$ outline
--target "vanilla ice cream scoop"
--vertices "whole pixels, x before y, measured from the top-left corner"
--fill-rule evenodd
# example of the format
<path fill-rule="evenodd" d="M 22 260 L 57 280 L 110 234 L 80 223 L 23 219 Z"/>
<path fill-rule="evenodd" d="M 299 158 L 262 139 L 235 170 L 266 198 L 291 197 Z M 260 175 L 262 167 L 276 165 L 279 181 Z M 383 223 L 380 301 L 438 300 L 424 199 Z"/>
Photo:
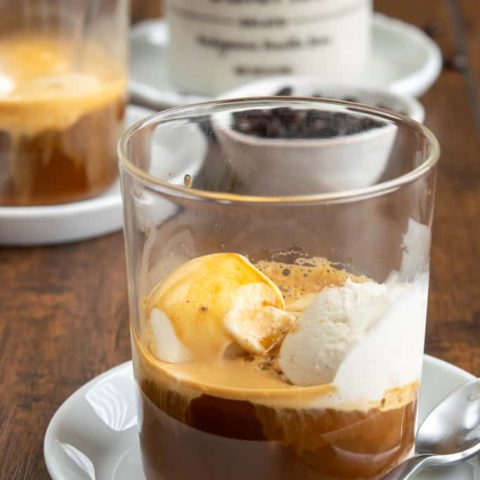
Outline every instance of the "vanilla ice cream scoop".
<path fill-rule="evenodd" d="M 192 359 L 192 354 L 179 339 L 169 318 L 160 309 L 153 309 L 150 315 L 148 337 L 148 346 L 151 352 L 160 360 L 171 363 L 180 363 L 188 361 Z"/>
<path fill-rule="evenodd" d="M 279 354 L 279 364 L 282 371 L 293 384 L 305 386 L 331 383 L 344 359 L 349 353 L 382 319 L 393 305 L 386 286 L 373 282 L 355 283 L 348 279 L 343 286 L 329 287 L 321 291 L 300 317 L 297 324 L 284 339 Z"/>
<path fill-rule="evenodd" d="M 255 354 L 267 352 L 288 330 L 295 319 L 293 315 L 285 311 L 285 303 L 281 292 L 275 284 L 244 257 L 235 253 L 218 253 L 198 257 L 183 264 L 175 270 L 155 288 L 146 300 L 145 311 L 145 324 L 150 350 L 160 360 L 172 363 L 180 363 L 194 359 L 199 360 L 211 360 L 220 358 L 232 343 L 236 343 L 246 352 Z"/>
<path fill-rule="evenodd" d="M 275 306 L 275 293 L 268 285 L 260 283 L 253 283 L 240 287 L 235 293 L 235 299 L 231 308 L 225 316 L 224 321 L 225 327 L 242 349 L 253 354 L 265 354 L 279 342 L 292 326 L 296 320 L 295 315 Z"/>

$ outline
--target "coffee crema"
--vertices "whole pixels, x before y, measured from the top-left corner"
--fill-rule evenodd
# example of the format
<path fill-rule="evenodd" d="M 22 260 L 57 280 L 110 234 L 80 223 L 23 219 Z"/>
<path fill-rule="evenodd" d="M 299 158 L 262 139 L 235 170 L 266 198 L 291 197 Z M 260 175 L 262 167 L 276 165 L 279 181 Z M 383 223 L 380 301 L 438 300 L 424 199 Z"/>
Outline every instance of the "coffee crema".
<path fill-rule="evenodd" d="M 125 71 L 102 50 L 94 44 L 85 44 L 80 47 L 53 37 L 33 33 L 0 36 L 0 205 L 30 205 L 60 203 L 94 196 L 109 187 L 117 178 L 116 142 L 123 126 L 126 80 Z"/>
<path fill-rule="evenodd" d="M 132 331 L 133 358 L 139 387 L 141 442 L 145 473 L 148 479 L 234 479 L 377 479 L 409 454 L 413 446 L 418 383 L 414 381 L 386 389 L 380 397 L 345 399 L 334 382 L 308 386 L 294 385 L 286 378 L 279 365 L 281 342 L 275 344 L 263 354 L 247 353 L 234 342 L 228 344 L 222 354 L 200 359 L 194 357 L 178 362 L 160 361 L 149 348 L 152 330 L 143 325 L 141 332 Z M 335 267 L 323 258 L 312 258 L 289 263 L 259 261 L 254 266 L 279 288 L 285 300 L 285 309 L 297 318 L 310 306 L 317 294 L 325 289 L 344 286 L 346 282 L 365 283 L 367 278 L 353 275 Z M 166 282 L 183 292 L 186 302 L 194 301 L 188 285 L 181 285 L 182 275 L 174 274 Z M 148 322 L 158 297 L 160 283 L 145 301 L 144 322 Z M 216 267 L 211 263 L 209 271 L 214 276 Z M 192 266 L 185 268 L 192 279 Z M 171 293 L 163 302 L 173 302 Z M 229 283 L 229 274 L 222 281 Z M 290 330 L 298 328 L 298 322 Z"/>

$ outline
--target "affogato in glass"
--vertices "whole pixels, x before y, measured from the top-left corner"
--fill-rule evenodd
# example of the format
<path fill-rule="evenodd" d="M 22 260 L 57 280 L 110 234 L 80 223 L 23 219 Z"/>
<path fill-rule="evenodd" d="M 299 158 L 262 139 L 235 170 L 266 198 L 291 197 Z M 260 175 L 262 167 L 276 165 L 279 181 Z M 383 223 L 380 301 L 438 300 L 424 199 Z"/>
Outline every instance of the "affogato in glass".
<path fill-rule="evenodd" d="M 367 106 L 324 100 L 289 98 L 262 98 L 201 104 L 165 111 L 134 126 L 125 133 L 120 144 L 133 358 L 139 401 L 139 433 L 146 479 L 203 480 L 378 479 L 412 453 L 422 362 L 427 303 L 430 237 L 438 144 L 430 132 L 414 121 Z"/>

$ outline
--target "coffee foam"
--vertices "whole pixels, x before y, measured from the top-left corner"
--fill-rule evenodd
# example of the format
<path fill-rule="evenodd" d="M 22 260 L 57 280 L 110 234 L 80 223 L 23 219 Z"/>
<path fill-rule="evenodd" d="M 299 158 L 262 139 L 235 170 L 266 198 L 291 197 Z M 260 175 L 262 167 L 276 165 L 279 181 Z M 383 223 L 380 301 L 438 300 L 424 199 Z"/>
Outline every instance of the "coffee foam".
<path fill-rule="evenodd" d="M 144 346 L 136 334 L 132 332 L 133 357 L 138 376 L 143 381 L 149 382 L 151 389 L 155 390 L 155 384 L 160 391 L 169 390 L 176 392 L 184 398 L 192 400 L 204 394 L 232 400 L 244 400 L 256 404 L 279 408 L 310 409 L 318 408 L 322 409 L 331 408 L 348 411 L 356 410 L 361 411 L 376 409 L 384 411 L 397 408 L 415 400 L 419 383 L 414 382 L 387 390 L 380 399 L 372 399 L 368 396 L 354 402 L 349 399 L 344 399 L 335 385 L 331 384 L 303 387 L 296 386 L 284 381 L 280 375 L 272 373 L 271 369 L 262 367 L 262 361 L 257 359 L 252 360 L 236 359 L 228 363 L 224 361 L 208 362 L 195 362 L 179 364 L 170 364 L 158 361 Z"/>
<path fill-rule="evenodd" d="M 272 280 L 280 289 L 285 299 L 286 307 L 287 311 L 299 312 L 304 310 L 313 299 L 316 294 L 325 288 L 331 286 L 342 286 L 348 278 L 356 282 L 362 282 L 367 280 L 366 277 L 353 275 L 343 270 L 335 268 L 327 259 L 318 257 L 313 257 L 308 259 L 300 258 L 296 260 L 293 264 L 278 262 L 261 260 L 255 264 L 258 269 Z"/>
<path fill-rule="evenodd" d="M 82 116 L 124 96 L 126 84 L 126 77 L 123 69 L 110 58 L 108 54 L 92 43 L 83 45 L 81 51 L 72 44 L 55 38 L 42 35 L 29 34 L 25 35 L 16 34 L 0 37 L 0 130 L 32 135 L 44 130 L 55 129 L 64 129 L 73 124 Z"/>

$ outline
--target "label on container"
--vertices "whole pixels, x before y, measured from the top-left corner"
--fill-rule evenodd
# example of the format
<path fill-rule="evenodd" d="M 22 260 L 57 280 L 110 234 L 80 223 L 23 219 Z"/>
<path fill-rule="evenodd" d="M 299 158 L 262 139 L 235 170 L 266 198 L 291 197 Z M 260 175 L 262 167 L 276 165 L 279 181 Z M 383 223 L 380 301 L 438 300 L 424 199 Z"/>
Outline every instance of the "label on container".
<path fill-rule="evenodd" d="M 179 86 L 194 92 L 216 95 L 227 89 L 260 76 L 298 74 L 315 76 L 327 81 L 353 81 L 361 74 L 368 54 L 371 7 L 371 0 L 194 0 L 168 0 L 167 6 L 170 34 L 169 59 L 172 78 Z"/>

